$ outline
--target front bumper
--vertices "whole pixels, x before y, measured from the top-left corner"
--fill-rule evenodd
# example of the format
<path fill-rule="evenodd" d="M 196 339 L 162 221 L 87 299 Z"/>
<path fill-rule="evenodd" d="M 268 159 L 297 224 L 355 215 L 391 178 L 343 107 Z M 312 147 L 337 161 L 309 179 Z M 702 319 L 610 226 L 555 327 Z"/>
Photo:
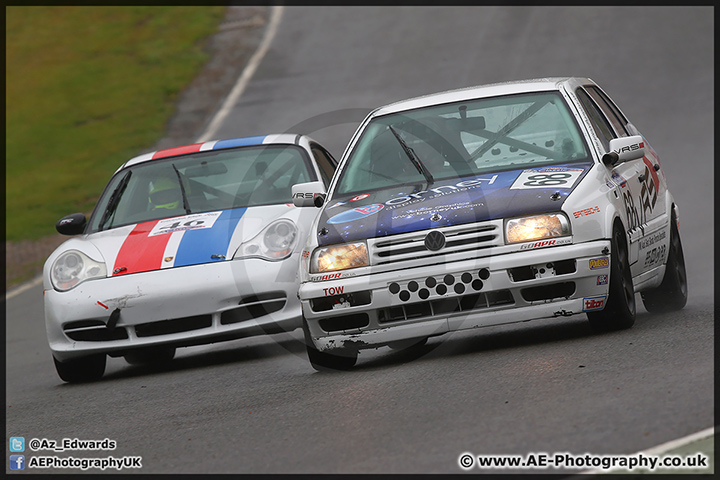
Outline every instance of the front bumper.
<path fill-rule="evenodd" d="M 295 256 L 280 262 L 267 262 L 259 259 L 231 260 L 216 263 L 174 268 L 88 281 L 67 292 L 60 292 L 50 289 L 44 291 L 45 316 L 48 341 L 54 356 L 61 361 L 94 353 L 106 353 L 116 357 L 134 348 L 157 345 L 190 346 L 250 336 L 291 331 L 301 326 L 301 312 L 296 283 L 297 260 Z M 120 314 L 113 329 L 106 326 L 115 310 Z"/>
<path fill-rule="evenodd" d="M 439 335 L 451 331 L 584 313 L 603 309 L 607 299 L 610 273 L 610 241 L 600 240 L 586 243 L 519 252 L 328 281 L 303 283 L 299 290 L 303 313 L 314 344 L 320 351 L 344 348 L 358 349 L 379 347 L 395 341 Z"/>

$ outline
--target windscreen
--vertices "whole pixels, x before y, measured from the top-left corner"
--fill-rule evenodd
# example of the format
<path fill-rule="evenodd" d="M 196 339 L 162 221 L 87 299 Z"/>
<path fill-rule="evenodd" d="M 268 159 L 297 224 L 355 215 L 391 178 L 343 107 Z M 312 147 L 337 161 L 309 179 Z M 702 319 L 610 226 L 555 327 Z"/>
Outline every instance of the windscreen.
<path fill-rule="evenodd" d="M 90 221 L 90 231 L 104 230 L 118 226 L 195 213 L 263 205 L 282 204 L 291 202 L 291 185 L 317 180 L 306 153 L 301 148 L 290 145 L 275 146 L 254 146 L 203 152 L 142 163 L 123 170 L 115 175 L 100 198 Z"/>
<path fill-rule="evenodd" d="M 430 184 L 435 181 L 489 172 L 544 166 L 588 159 L 588 150 L 576 123 L 563 98 L 556 91 L 506 96 L 446 104 L 378 117 L 368 125 L 353 149 L 335 188 L 336 196 L 364 192 L 373 189 L 412 184 Z"/>

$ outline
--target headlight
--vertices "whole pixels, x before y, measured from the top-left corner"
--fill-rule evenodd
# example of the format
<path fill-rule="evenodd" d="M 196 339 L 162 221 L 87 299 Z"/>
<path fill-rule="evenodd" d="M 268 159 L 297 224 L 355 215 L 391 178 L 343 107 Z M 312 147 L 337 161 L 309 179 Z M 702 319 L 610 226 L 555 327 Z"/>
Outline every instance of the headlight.
<path fill-rule="evenodd" d="M 311 260 L 310 273 L 318 273 L 349 269 L 369 265 L 367 247 L 364 241 L 346 244 L 318 248 L 314 252 Z"/>
<path fill-rule="evenodd" d="M 106 264 L 93 260 L 81 252 L 76 250 L 70 250 L 60 255 L 53 263 L 50 274 L 52 283 L 55 289 L 59 291 L 68 291 L 84 281 L 96 278 L 103 278 L 107 276 Z"/>
<path fill-rule="evenodd" d="M 569 222 L 563 213 L 554 213 L 511 219 L 507 220 L 505 225 L 506 241 L 509 244 L 570 235 L 570 227 Z"/>
<path fill-rule="evenodd" d="M 248 258 L 261 258 L 267 260 L 274 261 L 281 260 L 291 255 L 297 242 L 298 233 L 296 225 L 292 221 L 285 219 L 281 219 L 272 223 L 252 239 L 242 244 L 238 249 L 233 259 Z"/>

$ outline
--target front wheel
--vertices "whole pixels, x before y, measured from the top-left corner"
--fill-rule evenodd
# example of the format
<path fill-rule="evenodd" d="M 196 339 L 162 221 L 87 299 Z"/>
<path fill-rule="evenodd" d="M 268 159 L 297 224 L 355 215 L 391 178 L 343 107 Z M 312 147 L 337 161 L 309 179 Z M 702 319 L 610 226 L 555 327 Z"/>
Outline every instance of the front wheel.
<path fill-rule="evenodd" d="M 356 350 L 344 349 L 339 349 L 334 353 L 323 352 L 318 350 L 313 343 L 306 321 L 303 318 L 303 330 L 308 358 L 313 368 L 320 372 L 342 370 L 349 370 L 356 365 L 358 353 Z"/>
<path fill-rule="evenodd" d="M 596 312 L 587 312 L 587 316 L 592 328 L 600 331 L 617 330 L 630 328 L 634 325 L 636 309 L 635 295 L 630 267 L 627 245 L 623 231 L 618 227 L 614 227 L 611 245 L 611 251 L 609 295 L 604 309 Z"/>
<path fill-rule="evenodd" d="M 674 211 L 671 220 L 671 229 L 669 250 L 665 273 L 662 282 L 657 288 L 647 291 L 641 293 L 643 304 L 648 312 L 655 313 L 660 313 L 674 311 L 682 309 L 685 305 L 687 301 L 687 280 L 682 245 L 680 239 Z"/>
<path fill-rule="evenodd" d="M 99 380 L 103 375 L 105 370 L 107 358 L 105 354 L 96 354 L 88 356 L 64 361 L 60 361 L 53 356 L 53 358 L 57 373 L 62 380 L 69 383 L 81 383 Z"/>

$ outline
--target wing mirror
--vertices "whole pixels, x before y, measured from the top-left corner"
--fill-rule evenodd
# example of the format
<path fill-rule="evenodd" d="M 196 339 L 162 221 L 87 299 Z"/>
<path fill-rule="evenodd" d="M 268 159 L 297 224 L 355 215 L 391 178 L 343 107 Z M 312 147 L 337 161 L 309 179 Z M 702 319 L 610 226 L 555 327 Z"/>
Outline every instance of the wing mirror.
<path fill-rule="evenodd" d="M 320 208 L 324 203 L 326 193 L 325 188 L 322 182 L 317 181 L 315 182 L 310 182 L 293 185 L 291 189 L 293 204 L 298 207 L 306 207 L 313 206 Z"/>
<path fill-rule="evenodd" d="M 613 166 L 619 163 L 642 158 L 645 153 L 643 136 L 639 135 L 632 135 L 634 136 L 623 137 L 611 139 L 609 143 L 609 152 L 602 156 L 602 162 L 608 166 Z"/>
<path fill-rule="evenodd" d="M 78 235 L 83 233 L 87 222 L 85 215 L 82 213 L 75 213 L 61 218 L 56 224 L 56 229 L 60 234 L 67 235 Z"/>

